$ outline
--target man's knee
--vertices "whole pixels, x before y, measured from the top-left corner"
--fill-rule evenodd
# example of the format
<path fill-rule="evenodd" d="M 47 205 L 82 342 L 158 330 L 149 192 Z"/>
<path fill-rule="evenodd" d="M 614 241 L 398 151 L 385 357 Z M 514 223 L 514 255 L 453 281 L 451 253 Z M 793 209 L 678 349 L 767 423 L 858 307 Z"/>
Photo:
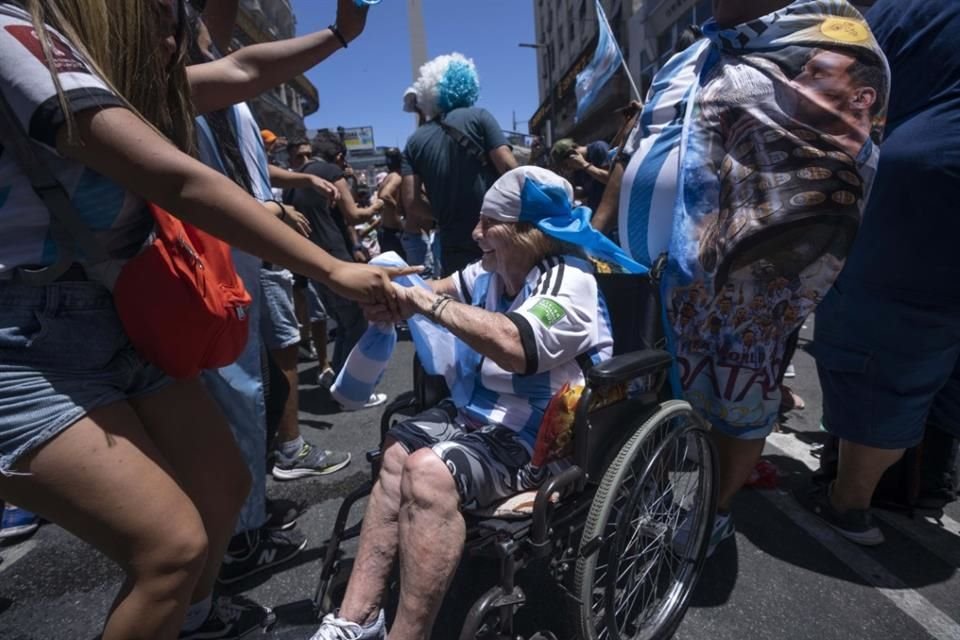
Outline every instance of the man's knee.
<path fill-rule="evenodd" d="M 415 503 L 425 508 L 435 507 L 456 509 L 459 501 L 453 476 L 442 459 L 430 449 L 421 449 L 408 456 L 403 467 L 401 486 L 402 498 L 406 501 Z"/>

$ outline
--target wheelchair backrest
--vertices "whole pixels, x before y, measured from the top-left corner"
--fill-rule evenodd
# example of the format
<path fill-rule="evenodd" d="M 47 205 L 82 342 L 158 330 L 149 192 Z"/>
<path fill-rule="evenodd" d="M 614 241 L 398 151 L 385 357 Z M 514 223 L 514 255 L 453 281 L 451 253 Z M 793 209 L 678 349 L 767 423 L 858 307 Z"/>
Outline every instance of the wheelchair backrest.
<path fill-rule="evenodd" d="M 648 275 L 618 274 L 597 274 L 596 278 L 599 290 L 607 307 L 610 316 L 614 341 L 613 353 L 617 355 L 640 350 L 657 348 L 663 345 L 664 339 L 658 283 L 653 281 Z"/>

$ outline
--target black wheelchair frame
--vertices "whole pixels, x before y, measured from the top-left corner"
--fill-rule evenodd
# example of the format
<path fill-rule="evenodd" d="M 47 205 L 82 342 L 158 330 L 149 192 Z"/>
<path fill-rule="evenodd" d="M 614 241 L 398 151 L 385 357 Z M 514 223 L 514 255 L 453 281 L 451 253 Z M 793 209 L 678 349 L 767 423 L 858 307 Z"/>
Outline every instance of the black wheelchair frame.
<path fill-rule="evenodd" d="M 568 626 L 560 635 L 591 640 L 668 638 L 681 622 L 704 561 L 716 506 L 716 455 L 708 439 L 706 426 L 685 401 L 665 400 L 662 389 L 673 359 L 667 352 L 649 348 L 634 350 L 637 340 L 624 338 L 627 350 L 587 371 L 587 382 L 577 408 L 573 428 L 573 465 L 545 482 L 536 492 L 529 517 L 506 519 L 466 514 L 467 536 L 463 557 L 493 559 L 499 566 L 499 580 L 472 604 L 462 623 L 459 639 L 516 640 L 514 615 L 529 599 L 517 578 L 520 571 L 535 564 L 548 572 L 566 598 Z M 369 494 L 379 472 L 380 450 L 367 453 L 373 469 L 371 480 L 343 498 L 326 550 L 313 604 L 320 615 L 334 609 L 334 590 L 348 578 L 341 571 L 341 542 L 359 535 L 360 524 L 346 527 L 353 505 Z M 385 410 L 380 424 L 383 436 L 397 414 L 413 415 L 446 397 L 415 363 L 415 390 L 400 395 Z M 655 286 L 631 277 L 597 276 L 613 316 Z M 592 398 L 609 386 L 629 384 L 642 379 L 647 381 L 640 391 L 614 404 L 591 410 Z M 538 629 L 529 640 L 556 638 L 551 630 Z M 676 494 L 685 484 L 695 486 L 696 495 Z M 682 525 L 688 527 L 685 544 L 675 534 Z M 625 327 L 614 322 L 615 345 Z M 654 609 L 646 595 L 638 609 L 639 594 L 653 594 Z"/>

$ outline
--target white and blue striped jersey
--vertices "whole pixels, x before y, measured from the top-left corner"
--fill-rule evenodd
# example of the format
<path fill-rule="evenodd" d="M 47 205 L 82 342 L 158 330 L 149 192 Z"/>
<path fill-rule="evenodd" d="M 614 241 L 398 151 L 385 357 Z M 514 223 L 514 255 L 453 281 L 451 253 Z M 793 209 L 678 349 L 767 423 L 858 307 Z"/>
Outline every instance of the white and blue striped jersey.
<path fill-rule="evenodd" d="M 677 189 L 683 127 L 686 105 L 695 88 L 699 63 L 707 51 L 709 42 L 704 39 L 672 57 L 655 77 L 640 119 L 623 147 L 621 154 L 630 157 L 622 179 L 619 208 L 619 227 L 622 246 L 634 260 L 648 267 L 652 265 L 660 254 L 668 251 L 674 222 L 674 209 L 678 194 Z"/>
<path fill-rule="evenodd" d="M 613 341 L 609 316 L 595 279 L 593 266 L 587 261 L 573 256 L 556 256 L 547 258 L 532 268 L 520 293 L 511 300 L 506 295 L 499 275 L 485 271 L 478 261 L 453 276 L 460 301 L 504 314 L 517 326 L 526 358 L 526 370 L 521 374 L 509 373 L 487 358 L 479 358 L 471 399 L 461 409 L 468 419 L 478 424 L 499 424 L 518 432 L 522 440 L 532 447 L 550 399 L 566 382 L 573 386 L 585 384 L 584 369 L 612 356 Z"/>

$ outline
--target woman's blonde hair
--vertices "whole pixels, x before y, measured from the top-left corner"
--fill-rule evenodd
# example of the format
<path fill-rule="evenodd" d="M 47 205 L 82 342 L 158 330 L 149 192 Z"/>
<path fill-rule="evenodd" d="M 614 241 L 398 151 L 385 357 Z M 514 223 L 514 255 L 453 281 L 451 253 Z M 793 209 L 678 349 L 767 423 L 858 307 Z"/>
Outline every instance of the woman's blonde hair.
<path fill-rule="evenodd" d="M 30 14 L 55 84 L 68 128 L 68 139 L 77 143 L 73 120 L 56 72 L 53 44 L 47 25 L 60 32 L 80 53 L 94 70 L 127 105 L 130 109 L 184 151 L 191 153 L 195 150 L 194 127 L 194 114 L 185 69 L 185 47 L 181 42 L 171 58 L 162 43 L 163 7 L 157 0 L 25 0 L 24 6 Z"/>
<path fill-rule="evenodd" d="M 534 264 L 549 256 L 560 255 L 570 255 L 578 257 L 585 257 L 585 253 L 580 247 L 558 240 L 547 235 L 531 223 L 525 222 L 521 222 L 508 226 L 513 230 L 515 244 L 523 251 L 532 258 Z"/>

